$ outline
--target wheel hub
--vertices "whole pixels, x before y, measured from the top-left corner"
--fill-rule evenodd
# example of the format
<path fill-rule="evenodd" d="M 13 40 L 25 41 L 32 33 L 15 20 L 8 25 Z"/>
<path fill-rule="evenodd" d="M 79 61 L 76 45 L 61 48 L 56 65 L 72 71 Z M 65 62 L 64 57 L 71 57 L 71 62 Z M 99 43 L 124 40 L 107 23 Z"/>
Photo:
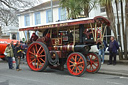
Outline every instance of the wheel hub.
<path fill-rule="evenodd" d="M 38 57 L 37 53 L 35 56 Z"/>
<path fill-rule="evenodd" d="M 75 66 L 76 68 L 77 64 L 76 62 L 72 64 L 74 65 L 72 66 Z"/>

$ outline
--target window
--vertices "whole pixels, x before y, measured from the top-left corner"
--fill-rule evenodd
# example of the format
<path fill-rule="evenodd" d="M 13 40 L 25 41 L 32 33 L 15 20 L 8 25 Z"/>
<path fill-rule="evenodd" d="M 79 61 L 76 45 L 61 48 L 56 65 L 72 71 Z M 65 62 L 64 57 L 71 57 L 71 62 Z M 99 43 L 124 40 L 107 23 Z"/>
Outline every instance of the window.
<path fill-rule="evenodd" d="M 51 9 L 50 9 L 46 11 L 46 21 L 47 23 L 52 22 L 52 14 Z"/>
<path fill-rule="evenodd" d="M 17 32 L 17 40 L 19 40 L 19 32 Z"/>
<path fill-rule="evenodd" d="M 60 21 L 65 20 L 66 20 L 66 9 L 62 8 L 59 8 L 59 20 L 62 20 Z"/>
<path fill-rule="evenodd" d="M 104 39 L 108 45 L 110 43 L 111 31 L 112 30 L 108 27 L 107 27 L 104 35 Z"/>
<path fill-rule="evenodd" d="M 100 6 L 100 12 L 106 12 L 105 6 Z"/>
<path fill-rule="evenodd" d="M 16 35 L 14 34 L 12 34 L 12 39 L 16 39 Z"/>
<path fill-rule="evenodd" d="M 30 26 L 30 18 L 29 14 L 25 15 L 24 18 L 25 26 Z"/>
<path fill-rule="evenodd" d="M 35 25 L 40 24 L 41 24 L 41 19 L 40 12 L 36 12 L 35 15 Z"/>

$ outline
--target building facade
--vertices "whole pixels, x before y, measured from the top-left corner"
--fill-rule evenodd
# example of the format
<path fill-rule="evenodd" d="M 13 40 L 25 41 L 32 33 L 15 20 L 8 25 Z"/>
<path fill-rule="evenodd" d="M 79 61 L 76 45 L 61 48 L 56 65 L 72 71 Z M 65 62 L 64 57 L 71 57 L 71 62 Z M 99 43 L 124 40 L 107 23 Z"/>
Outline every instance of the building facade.
<path fill-rule="evenodd" d="M 48 2 L 46 2 L 32 8 L 19 13 L 18 15 L 19 17 L 19 28 L 24 28 L 36 26 L 41 25 L 47 24 L 55 22 L 62 21 L 67 19 L 67 15 L 66 10 L 60 7 L 59 4 L 59 0 L 55 0 L 54 2 L 53 0 L 53 20 L 52 17 L 51 5 L 50 1 Z M 27 31 L 23 32 L 25 33 L 21 32 L 20 33 L 20 40 L 22 40 L 24 38 L 28 38 L 26 37 L 27 35 Z M 29 32 L 30 34 L 31 37 L 32 32 Z"/>
<path fill-rule="evenodd" d="M 14 26 L 4 26 L 2 30 L 1 28 L 1 38 L 4 39 L 10 39 L 19 40 L 19 28 Z"/>

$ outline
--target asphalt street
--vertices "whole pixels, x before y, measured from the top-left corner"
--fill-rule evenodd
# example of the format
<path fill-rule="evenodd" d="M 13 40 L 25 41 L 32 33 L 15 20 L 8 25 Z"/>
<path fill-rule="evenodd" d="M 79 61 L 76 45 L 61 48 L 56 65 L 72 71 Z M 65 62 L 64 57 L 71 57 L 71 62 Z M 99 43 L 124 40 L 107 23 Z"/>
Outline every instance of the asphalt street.
<path fill-rule="evenodd" d="M 109 75 L 101 74 L 95 73 L 97 74 L 91 74 L 86 72 L 83 76 L 79 77 L 71 76 L 68 72 L 66 68 L 65 71 L 60 71 L 52 69 L 47 68 L 44 72 L 37 72 L 31 71 L 27 65 L 25 64 L 21 64 L 22 71 L 19 71 L 19 72 L 14 69 L 13 70 L 9 70 L 8 67 L 7 63 L 2 61 L 0 61 L 0 85 L 127 85 L 128 83 L 128 77 L 119 76 Z"/>

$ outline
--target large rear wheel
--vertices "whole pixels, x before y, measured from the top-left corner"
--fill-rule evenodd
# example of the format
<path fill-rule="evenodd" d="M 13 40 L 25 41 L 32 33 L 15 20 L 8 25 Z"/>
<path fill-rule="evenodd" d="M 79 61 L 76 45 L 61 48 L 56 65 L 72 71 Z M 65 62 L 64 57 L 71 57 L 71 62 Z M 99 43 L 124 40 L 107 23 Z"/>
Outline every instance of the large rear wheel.
<path fill-rule="evenodd" d="M 87 67 L 86 71 L 91 73 L 95 73 L 98 72 L 101 66 L 101 60 L 97 54 L 95 53 L 89 53 L 85 56 L 87 56 L 86 60 L 87 58 Z"/>
<path fill-rule="evenodd" d="M 38 42 L 34 42 L 28 47 L 26 59 L 27 59 L 28 66 L 29 66 L 31 70 L 36 71 L 41 71 L 45 70 L 48 64 L 48 56 L 49 52 L 47 47 L 44 43 Z"/>
<path fill-rule="evenodd" d="M 67 68 L 70 74 L 72 75 L 79 76 L 83 75 L 86 70 L 87 61 L 86 60 L 84 55 L 78 52 L 73 52 L 75 53 L 71 53 L 68 57 L 67 62 Z"/>

